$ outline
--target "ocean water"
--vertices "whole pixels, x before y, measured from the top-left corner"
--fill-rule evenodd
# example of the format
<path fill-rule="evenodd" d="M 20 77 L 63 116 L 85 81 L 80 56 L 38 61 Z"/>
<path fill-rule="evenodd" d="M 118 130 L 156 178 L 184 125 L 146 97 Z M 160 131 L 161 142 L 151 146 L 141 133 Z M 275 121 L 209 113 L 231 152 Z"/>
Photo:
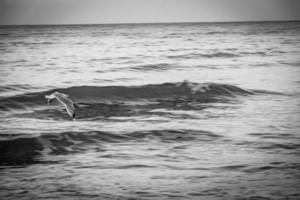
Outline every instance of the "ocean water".
<path fill-rule="evenodd" d="M 173 199 L 300 199 L 300 22 L 262 22 L 258 23 L 207 23 L 96 25 L 18 26 L 0 26 L 0 199 Z M 56 102 L 48 106 L 44 96 L 55 91 L 66 93 L 74 100 L 77 108 L 75 122 L 70 118 L 62 105 Z"/>

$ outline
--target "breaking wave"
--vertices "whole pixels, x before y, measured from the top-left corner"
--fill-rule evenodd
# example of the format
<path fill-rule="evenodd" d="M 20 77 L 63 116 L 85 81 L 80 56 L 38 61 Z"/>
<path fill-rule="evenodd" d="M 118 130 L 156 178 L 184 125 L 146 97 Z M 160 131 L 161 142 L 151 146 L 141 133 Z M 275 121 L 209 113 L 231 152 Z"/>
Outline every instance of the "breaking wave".
<path fill-rule="evenodd" d="M 78 132 L 47 133 L 34 136 L 32 135 L 1 135 L 0 146 L 1 155 L 0 156 L 0 165 L 11 165 L 26 164 L 38 162 L 43 162 L 37 157 L 43 154 L 52 155 L 62 155 L 83 152 L 86 150 L 105 151 L 102 144 L 111 143 L 146 141 L 144 140 L 153 139 L 168 143 L 172 142 L 193 141 L 211 142 L 223 137 L 207 131 L 191 130 L 156 130 L 140 131 L 125 133 L 113 133 L 100 131 Z"/>
<path fill-rule="evenodd" d="M 182 101 L 196 101 L 202 103 L 208 103 L 212 102 L 225 101 L 233 97 L 249 95 L 253 94 L 253 92 L 248 90 L 243 89 L 236 86 L 226 84 L 206 83 L 200 84 L 186 81 L 179 83 L 168 83 L 137 86 L 106 86 L 102 87 L 94 86 L 78 86 L 74 87 L 53 89 L 51 90 L 33 93 L 29 93 L 8 97 L 0 98 L 0 110 L 20 109 L 35 106 L 45 106 L 46 101 L 44 95 L 57 91 L 68 94 L 73 98 L 74 102 L 80 104 L 80 103 L 89 105 L 93 104 L 117 101 L 131 102 L 138 101 L 151 101 L 151 100 L 164 102 L 168 102 L 169 100 Z"/>

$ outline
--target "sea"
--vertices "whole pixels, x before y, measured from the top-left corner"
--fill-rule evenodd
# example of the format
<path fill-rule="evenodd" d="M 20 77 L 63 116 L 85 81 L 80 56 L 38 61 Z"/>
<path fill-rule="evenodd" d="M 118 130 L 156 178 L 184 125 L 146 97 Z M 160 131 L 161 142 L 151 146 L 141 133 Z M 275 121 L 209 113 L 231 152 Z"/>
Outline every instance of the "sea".
<path fill-rule="evenodd" d="M 172 23 L 156 24 L 58 25 L 0 26 L 0 200 L 52 199 L 151 200 L 247 199 L 251 200 L 270 199 L 300 199 L 300 21 L 285 22 Z M 64 106 L 55 100 L 48 106 L 45 96 L 56 91 L 69 95 L 76 107 L 76 117 L 74 121 L 67 113 Z"/>

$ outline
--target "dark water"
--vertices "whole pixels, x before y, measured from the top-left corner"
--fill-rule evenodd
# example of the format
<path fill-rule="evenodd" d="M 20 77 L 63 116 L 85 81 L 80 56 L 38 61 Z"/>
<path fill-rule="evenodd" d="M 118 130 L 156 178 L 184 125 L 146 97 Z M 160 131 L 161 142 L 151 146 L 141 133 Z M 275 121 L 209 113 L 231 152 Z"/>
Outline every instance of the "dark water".
<path fill-rule="evenodd" d="M 300 199 L 300 189 L 300 134 L 300 22 L 276 22 L 268 23 L 151 24 L 121 25 L 26 26 L 0 27 L 0 199 Z M 45 96 L 55 91 L 69 94 L 76 104 L 77 118 L 74 122 L 58 102 L 47 106 Z"/>

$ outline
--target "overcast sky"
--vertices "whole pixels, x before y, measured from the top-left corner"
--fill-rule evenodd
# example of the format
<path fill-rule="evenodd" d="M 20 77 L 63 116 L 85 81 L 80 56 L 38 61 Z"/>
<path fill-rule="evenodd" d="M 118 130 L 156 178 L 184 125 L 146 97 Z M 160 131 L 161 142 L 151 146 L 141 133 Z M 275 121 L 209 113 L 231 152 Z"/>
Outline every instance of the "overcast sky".
<path fill-rule="evenodd" d="M 74 24 L 97 23 L 134 23 L 157 22 L 196 22 L 219 21 L 245 21 L 278 20 L 300 20 L 300 0 L 0 0 L 0 25 L 9 24 Z"/>

